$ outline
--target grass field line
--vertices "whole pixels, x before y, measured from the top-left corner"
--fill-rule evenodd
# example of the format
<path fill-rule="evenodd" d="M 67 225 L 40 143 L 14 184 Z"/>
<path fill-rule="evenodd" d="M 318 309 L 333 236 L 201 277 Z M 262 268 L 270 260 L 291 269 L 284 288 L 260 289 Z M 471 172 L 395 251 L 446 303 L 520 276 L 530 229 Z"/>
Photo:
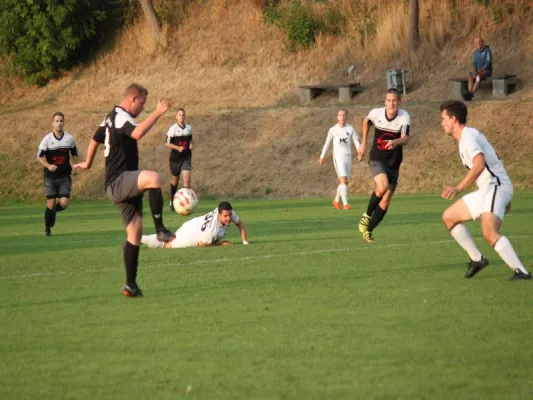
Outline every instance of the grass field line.
<path fill-rule="evenodd" d="M 397 243 L 381 245 L 367 245 L 363 247 L 351 247 L 323 249 L 316 250 L 295 252 L 237 257 L 224 257 L 215 259 L 201 260 L 188 263 L 171 263 L 157 264 L 149 263 L 142 266 L 142 268 L 160 268 L 172 266 L 189 266 L 230 262 L 240 262 L 261 259 L 267 259 L 281 257 L 306 256 L 310 255 L 328 253 L 337 253 L 349 251 L 356 251 L 378 249 L 396 248 L 420 246 L 430 246 L 455 243 L 452 238 L 440 240 L 430 241 L 421 241 L 405 243 Z M 76 273 L 89 273 L 104 272 L 114 270 L 115 266 L 111 268 L 87 269 L 72 271 L 61 271 L 37 273 L 17 275 L 0 276 L 0 280 L 19 279 L 64 275 Z M 531 238 L 533 235 L 520 235 L 512 236 L 506 236 L 511 239 L 526 238 Z M 147 250 L 150 251 L 160 251 L 158 250 Z"/>

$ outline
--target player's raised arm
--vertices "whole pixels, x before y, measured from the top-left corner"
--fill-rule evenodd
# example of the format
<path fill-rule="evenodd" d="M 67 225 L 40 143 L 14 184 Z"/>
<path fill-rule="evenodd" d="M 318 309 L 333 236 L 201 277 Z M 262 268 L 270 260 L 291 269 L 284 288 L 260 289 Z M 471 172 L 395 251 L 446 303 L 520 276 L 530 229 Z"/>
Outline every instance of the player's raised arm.
<path fill-rule="evenodd" d="M 149 131 L 155 124 L 159 118 L 167 112 L 168 108 L 168 104 L 163 100 L 159 99 L 156 108 L 145 120 L 138 124 L 137 124 L 135 128 L 131 134 L 131 138 L 136 140 L 140 140 L 143 136 L 147 134 Z"/>

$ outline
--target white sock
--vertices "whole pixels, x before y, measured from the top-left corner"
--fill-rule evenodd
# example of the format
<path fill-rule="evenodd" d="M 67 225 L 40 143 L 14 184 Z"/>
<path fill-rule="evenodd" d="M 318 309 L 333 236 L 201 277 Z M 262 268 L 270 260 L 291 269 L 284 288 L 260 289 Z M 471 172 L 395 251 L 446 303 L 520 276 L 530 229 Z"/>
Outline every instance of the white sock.
<path fill-rule="evenodd" d="M 164 243 L 157 240 L 157 236 L 158 235 L 155 234 L 151 235 L 143 235 L 141 239 L 141 243 L 146 245 L 150 248 L 154 248 L 155 249 L 159 248 L 163 248 L 164 244 Z"/>
<path fill-rule="evenodd" d="M 501 258 L 513 271 L 517 269 L 521 270 L 524 274 L 529 274 L 529 272 L 522 264 L 509 241 L 505 236 L 501 236 L 499 240 L 495 243 L 494 248 L 498 253 Z"/>
<path fill-rule="evenodd" d="M 337 188 L 335 199 L 334 201 L 337 202 L 339 202 L 340 198 L 340 185 L 341 187 L 340 183 Z"/>
<path fill-rule="evenodd" d="M 481 253 L 476 246 L 473 239 L 465 225 L 460 223 L 453 227 L 450 231 L 451 235 L 463 249 L 467 252 L 469 256 L 472 261 L 480 261 L 482 257 Z"/>
<path fill-rule="evenodd" d="M 348 196 L 347 198 L 348 192 L 348 186 L 344 184 L 340 184 L 338 190 L 342 199 L 344 205 L 348 204 Z"/>

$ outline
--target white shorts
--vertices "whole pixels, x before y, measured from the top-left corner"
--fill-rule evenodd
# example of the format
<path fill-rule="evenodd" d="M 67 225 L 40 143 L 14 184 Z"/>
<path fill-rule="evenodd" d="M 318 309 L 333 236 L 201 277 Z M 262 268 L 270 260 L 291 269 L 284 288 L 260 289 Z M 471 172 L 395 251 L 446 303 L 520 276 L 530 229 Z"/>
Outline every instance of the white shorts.
<path fill-rule="evenodd" d="M 198 245 L 197 235 L 195 231 L 194 232 L 194 227 L 193 223 L 189 224 L 190 220 L 183 224 L 175 233 L 175 239 L 170 242 L 171 248 L 180 248 L 197 247 Z"/>
<path fill-rule="evenodd" d="M 337 175 L 339 178 L 344 176 L 348 178 L 351 176 L 351 169 L 352 165 L 351 160 L 351 155 L 335 156 L 334 154 L 333 161 Z"/>
<path fill-rule="evenodd" d="M 474 220 L 480 217 L 481 213 L 489 212 L 493 213 L 499 217 L 503 221 L 507 205 L 511 202 L 513 195 L 513 190 L 512 186 L 506 185 L 490 185 L 462 197 Z"/>

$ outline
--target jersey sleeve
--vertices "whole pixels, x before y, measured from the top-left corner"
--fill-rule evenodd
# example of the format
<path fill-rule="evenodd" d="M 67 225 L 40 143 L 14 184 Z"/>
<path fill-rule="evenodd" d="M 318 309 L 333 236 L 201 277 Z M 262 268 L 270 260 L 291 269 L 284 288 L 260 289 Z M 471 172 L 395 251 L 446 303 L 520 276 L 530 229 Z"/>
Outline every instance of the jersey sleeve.
<path fill-rule="evenodd" d="M 105 143 L 105 131 L 106 133 L 105 120 L 98 128 L 95 132 L 92 139 L 101 144 Z"/>
<path fill-rule="evenodd" d="M 484 153 L 482 144 L 481 135 L 473 136 L 475 135 L 469 135 L 464 142 L 466 152 L 473 163 L 473 159 L 479 154 L 480 154 Z"/>
<path fill-rule="evenodd" d="M 70 149 L 70 152 L 71 156 L 77 157 L 78 155 L 78 151 L 76 143 L 73 137 L 72 136 L 72 141 Z"/>
<path fill-rule="evenodd" d="M 377 116 L 378 110 L 380 109 L 376 108 L 373 108 L 375 109 L 370 110 L 368 114 L 367 114 L 365 118 L 369 121 L 373 123 Z"/>
<path fill-rule="evenodd" d="M 174 133 L 175 129 L 173 128 L 175 127 L 174 125 L 170 127 L 166 135 L 166 142 L 167 144 L 171 143 L 171 139 L 174 137 Z"/>
<path fill-rule="evenodd" d="M 128 136 L 132 136 L 131 135 L 135 129 L 136 125 L 136 123 L 130 115 L 124 112 L 117 113 L 117 114 L 115 118 L 115 126 L 119 132 Z"/>
<path fill-rule="evenodd" d="M 404 116 L 403 121 L 401 128 L 400 133 L 409 136 L 410 132 L 410 118 L 409 114 L 406 113 Z"/>
<path fill-rule="evenodd" d="M 40 143 L 37 152 L 36 157 L 39 158 L 43 157 L 48 149 L 48 143 L 47 139 L 48 135 L 44 137 Z"/>
<path fill-rule="evenodd" d="M 321 159 L 325 159 L 324 158 L 329 147 L 332 141 L 333 137 L 333 131 L 331 128 L 328 132 L 328 134 L 324 145 L 320 156 Z"/>
<path fill-rule="evenodd" d="M 234 224 L 238 224 L 240 220 L 237 214 L 233 211 L 232 210 L 231 220 Z"/>
<path fill-rule="evenodd" d="M 359 150 L 360 144 L 356 130 L 352 126 L 351 131 L 352 129 L 352 138 L 355 146 L 357 150 Z"/>

